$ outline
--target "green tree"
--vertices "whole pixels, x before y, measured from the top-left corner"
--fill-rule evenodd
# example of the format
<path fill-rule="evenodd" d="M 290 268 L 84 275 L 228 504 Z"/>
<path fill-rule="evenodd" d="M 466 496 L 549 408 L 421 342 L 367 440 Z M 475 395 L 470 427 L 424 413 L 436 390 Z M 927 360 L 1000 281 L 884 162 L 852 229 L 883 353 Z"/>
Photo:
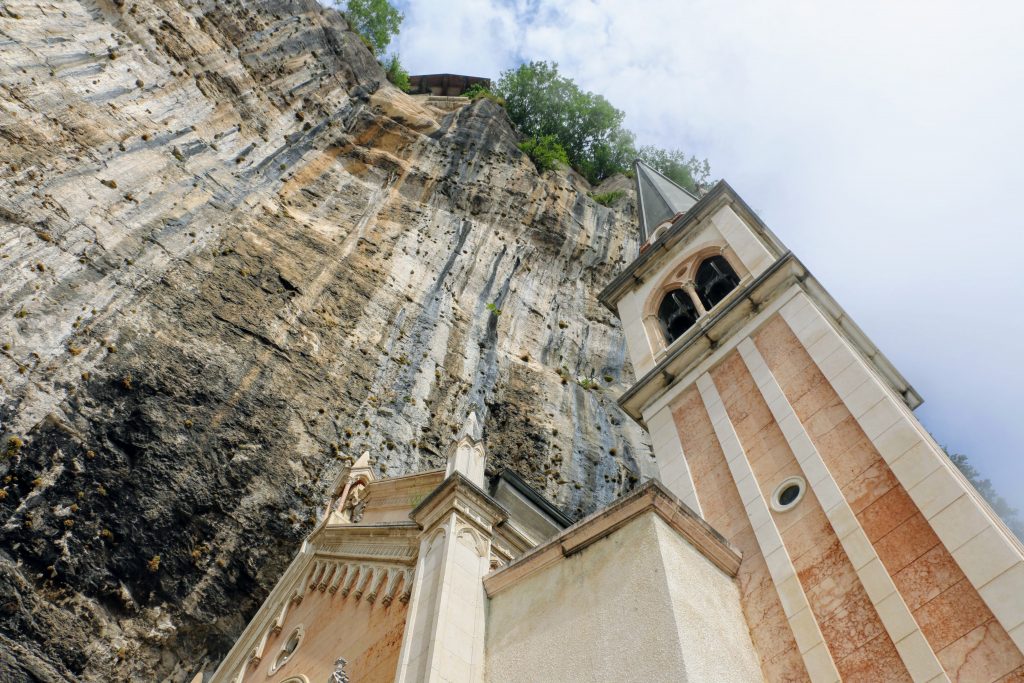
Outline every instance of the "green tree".
<path fill-rule="evenodd" d="M 707 160 L 699 160 L 693 156 L 687 157 L 682 151 L 661 149 L 653 146 L 643 146 L 637 152 L 638 158 L 657 170 L 681 186 L 696 194 L 700 194 L 707 190 L 710 184 L 710 167 Z"/>
<path fill-rule="evenodd" d="M 556 64 L 541 61 L 528 63 L 502 73 L 494 93 L 503 98 L 510 118 L 524 135 L 539 139 L 552 135 L 564 150 L 571 164 L 593 182 L 597 182 L 624 168 L 620 160 L 632 146 L 632 134 L 622 128 L 624 115 L 600 95 L 582 90 L 572 80 L 561 75 Z"/>
<path fill-rule="evenodd" d="M 510 118 L 520 131 L 531 139 L 527 141 L 532 150 L 541 139 L 553 138 L 564 151 L 569 163 L 592 183 L 597 183 L 616 173 L 630 171 L 633 159 L 640 158 L 679 184 L 695 193 L 705 192 L 709 185 L 710 167 L 707 161 L 689 157 L 679 150 L 666 150 L 647 145 L 637 150 L 634 134 L 623 127 L 624 114 L 600 95 L 582 90 L 571 79 L 560 74 L 556 63 L 534 61 L 502 73 L 495 87 L 495 94 L 502 98 Z M 551 166 L 538 162 L 538 168 Z M 543 147 L 549 148 L 551 143 L 544 143 Z"/>
<path fill-rule="evenodd" d="M 1018 538 L 1024 541 L 1024 522 L 1021 518 L 1018 510 L 1012 507 L 1010 503 L 997 493 L 991 481 L 986 478 L 982 478 L 980 473 L 969 461 L 968 456 L 961 454 L 950 454 L 947 449 L 946 453 L 949 458 L 987 501 L 995 511 Z"/>
<path fill-rule="evenodd" d="M 361 35 L 371 48 L 375 54 L 382 54 L 399 30 L 404 17 L 401 12 L 393 6 L 386 0 L 347 0 L 345 13 L 354 30 Z"/>
<path fill-rule="evenodd" d="M 607 139 L 593 145 L 589 154 L 578 163 L 578 168 L 582 174 L 593 182 L 598 181 L 620 172 L 624 172 L 630 169 L 634 160 L 637 156 L 635 145 L 635 137 L 632 132 L 620 128 L 609 135 Z"/>
<path fill-rule="evenodd" d="M 472 99 L 476 99 L 490 94 L 489 90 L 480 83 L 474 83 L 462 92 L 462 96 Z"/>
<path fill-rule="evenodd" d="M 410 88 L 410 80 L 408 71 L 405 70 L 400 61 L 398 54 L 394 53 L 385 64 L 386 76 L 391 83 L 407 93 Z"/>

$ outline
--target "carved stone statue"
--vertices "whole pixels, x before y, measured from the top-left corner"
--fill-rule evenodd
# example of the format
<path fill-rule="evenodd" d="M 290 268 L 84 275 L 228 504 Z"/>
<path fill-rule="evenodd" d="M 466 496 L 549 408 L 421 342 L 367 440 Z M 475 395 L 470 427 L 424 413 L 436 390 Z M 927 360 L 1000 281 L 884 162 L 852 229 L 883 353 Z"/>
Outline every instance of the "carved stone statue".
<path fill-rule="evenodd" d="M 367 502 L 365 498 L 357 503 L 353 508 L 351 514 L 351 520 L 354 524 L 360 522 L 363 516 L 366 506 Z"/>
<path fill-rule="evenodd" d="M 349 679 L 347 674 L 345 671 L 345 667 L 347 663 L 347 660 L 339 657 L 335 662 L 335 668 L 328 679 L 327 683 L 349 683 Z"/>
<path fill-rule="evenodd" d="M 343 518 L 352 523 L 357 523 L 361 520 L 366 504 L 364 492 L 366 487 L 361 481 L 352 487 L 344 503 L 344 509 L 342 513 Z"/>

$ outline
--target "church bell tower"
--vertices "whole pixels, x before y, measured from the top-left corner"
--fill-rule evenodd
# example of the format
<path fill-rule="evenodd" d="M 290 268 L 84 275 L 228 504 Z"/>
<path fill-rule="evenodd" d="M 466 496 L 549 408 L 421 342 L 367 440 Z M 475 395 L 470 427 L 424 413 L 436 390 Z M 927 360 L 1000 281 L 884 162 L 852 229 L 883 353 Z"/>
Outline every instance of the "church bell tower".
<path fill-rule="evenodd" d="M 619 399 L 621 407 L 649 430 L 662 483 L 742 552 L 738 580 L 743 610 L 766 680 L 1001 681 L 1024 680 L 1024 548 L 950 461 L 912 413 L 922 399 L 812 275 L 724 180 L 699 199 L 640 161 L 636 173 L 640 255 L 600 294 L 601 301 L 620 317 L 638 381 Z"/>

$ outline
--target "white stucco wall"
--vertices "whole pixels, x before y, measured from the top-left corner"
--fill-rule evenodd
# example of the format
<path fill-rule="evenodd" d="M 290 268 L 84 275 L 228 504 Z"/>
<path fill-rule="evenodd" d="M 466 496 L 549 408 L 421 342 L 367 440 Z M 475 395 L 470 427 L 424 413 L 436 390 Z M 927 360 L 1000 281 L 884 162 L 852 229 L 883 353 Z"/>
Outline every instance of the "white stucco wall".
<path fill-rule="evenodd" d="M 653 520 L 659 542 L 688 681 L 760 681 L 763 677 L 740 604 L 738 586 L 656 515 Z"/>
<path fill-rule="evenodd" d="M 542 681 L 546 683 L 608 681 L 762 681 L 739 602 L 738 592 L 732 579 L 711 564 L 651 511 L 578 553 L 536 572 L 494 596 L 489 604 L 486 641 L 486 680 L 492 683 Z"/>

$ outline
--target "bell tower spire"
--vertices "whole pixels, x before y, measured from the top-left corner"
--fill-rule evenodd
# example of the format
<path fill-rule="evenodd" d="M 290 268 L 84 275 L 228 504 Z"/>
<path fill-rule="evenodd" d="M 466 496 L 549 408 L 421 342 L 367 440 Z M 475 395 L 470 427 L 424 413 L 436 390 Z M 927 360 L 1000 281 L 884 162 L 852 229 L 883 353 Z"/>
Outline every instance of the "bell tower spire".
<path fill-rule="evenodd" d="M 641 160 L 635 160 L 635 174 L 641 244 L 647 242 L 659 226 L 691 208 L 698 201 L 695 196 Z"/>

